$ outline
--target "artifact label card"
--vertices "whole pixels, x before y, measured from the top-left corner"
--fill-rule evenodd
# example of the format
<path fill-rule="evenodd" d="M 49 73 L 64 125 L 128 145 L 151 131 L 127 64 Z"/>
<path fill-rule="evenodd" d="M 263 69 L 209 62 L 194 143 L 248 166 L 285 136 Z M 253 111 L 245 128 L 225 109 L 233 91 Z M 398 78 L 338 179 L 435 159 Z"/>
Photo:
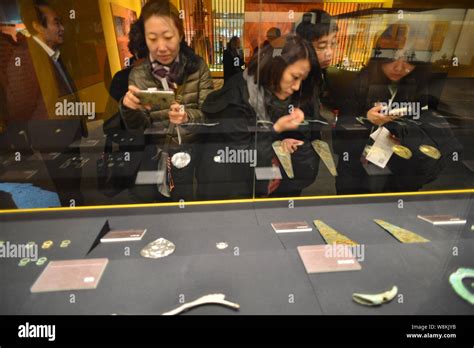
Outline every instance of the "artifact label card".
<path fill-rule="evenodd" d="M 134 241 L 140 241 L 143 237 L 145 234 L 147 230 L 145 229 L 139 229 L 135 230 L 112 230 L 107 233 L 104 237 L 102 237 L 100 241 L 103 243 L 117 242 Z"/>
<path fill-rule="evenodd" d="M 308 225 L 305 221 L 301 221 L 299 222 L 287 222 L 271 223 L 271 224 L 273 228 L 276 233 L 284 233 L 303 232 L 310 232 L 312 231 L 312 227 Z"/>
<path fill-rule="evenodd" d="M 355 271 L 361 269 L 361 265 L 352 254 L 351 247 L 347 245 L 327 244 L 329 245 L 319 245 L 299 246 L 297 249 L 308 274 L 315 273 L 339 272 L 344 271 Z"/>
<path fill-rule="evenodd" d="M 64 261 L 51 261 L 38 278 L 31 288 L 31 292 L 36 293 L 43 292 L 94 289 L 96 288 L 108 263 L 108 259 L 102 258 L 100 259 L 66 260 Z"/>
<path fill-rule="evenodd" d="M 417 217 L 422 220 L 432 223 L 434 225 L 446 225 L 461 224 L 465 224 L 467 221 L 453 215 L 418 215 Z"/>

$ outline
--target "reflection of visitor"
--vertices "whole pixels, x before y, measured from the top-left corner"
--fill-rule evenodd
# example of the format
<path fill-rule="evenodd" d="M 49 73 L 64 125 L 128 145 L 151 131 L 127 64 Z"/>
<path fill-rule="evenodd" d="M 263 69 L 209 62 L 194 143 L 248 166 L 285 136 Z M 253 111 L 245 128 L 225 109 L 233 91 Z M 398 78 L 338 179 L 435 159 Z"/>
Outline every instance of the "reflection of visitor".
<path fill-rule="evenodd" d="M 270 44 L 277 39 L 281 37 L 281 31 L 280 29 L 276 27 L 273 27 L 269 29 L 266 34 L 266 39 L 263 44 L 262 47 L 264 47 L 269 44 Z"/>
<path fill-rule="evenodd" d="M 128 46 L 129 52 L 133 54 L 133 57 L 131 57 L 129 62 L 128 67 L 116 73 L 113 78 L 110 86 L 109 93 L 116 101 L 120 101 L 124 97 L 128 90 L 128 81 L 130 73 L 135 64 L 139 63 L 142 59 L 146 57 L 147 53 L 147 47 L 141 43 L 140 39 L 142 36 L 140 26 L 144 25 L 139 21 L 137 21 L 131 25 L 129 35 L 129 41 Z"/>
<path fill-rule="evenodd" d="M 242 72 L 242 68 L 245 66 L 241 48 L 241 41 L 237 36 L 233 36 L 229 42 L 226 50 L 224 50 L 223 58 L 224 78 L 224 83 L 229 80 L 229 78 L 238 73 Z"/>
<path fill-rule="evenodd" d="M 341 155 L 337 167 L 336 187 L 338 194 L 348 194 L 413 191 L 419 190 L 426 184 L 436 179 L 441 170 L 450 163 L 450 159 L 453 153 L 461 151 L 461 147 L 455 138 L 446 121 L 435 114 L 435 105 L 430 87 L 432 65 L 429 58 L 419 59 L 425 51 L 415 53 L 415 43 L 418 39 L 416 31 L 406 31 L 406 38 L 396 43 L 404 42 L 403 47 L 388 47 L 381 42 L 383 35 L 379 38 L 367 67 L 362 70 L 352 82 L 350 91 L 344 101 L 335 134 L 335 152 Z M 373 140 L 369 137 L 376 129 L 388 131 L 388 138 L 395 144 L 400 144 L 411 151 L 411 157 L 403 158 L 396 155 L 384 155 L 389 158 L 385 168 L 389 169 L 388 173 L 381 172 L 374 164 L 369 164 L 364 151 L 367 145 L 373 145 Z M 438 160 L 425 156 L 419 149 L 420 145 L 436 146 L 442 156 Z M 361 129 L 357 131 L 357 136 L 348 137 L 344 127 L 362 123 Z M 393 29 L 395 25 L 391 25 L 384 34 Z"/>
<path fill-rule="evenodd" d="M 281 31 L 280 29 L 276 27 L 273 27 L 269 29 L 266 34 L 266 39 L 262 44 L 260 47 L 261 48 L 268 47 L 266 46 L 272 45 L 272 43 L 276 40 L 281 37 Z M 253 55 L 255 55 L 258 53 L 259 47 L 257 46 L 254 50 Z"/>
<path fill-rule="evenodd" d="M 59 171 L 59 166 L 71 157 L 80 155 L 79 149 L 72 149 L 68 147 L 88 132 L 84 120 L 82 115 L 64 117 L 65 115 L 56 114 L 56 103 L 75 102 L 79 100 L 74 82 L 70 76 L 68 71 L 63 63 L 60 48 L 64 41 L 65 31 L 58 13 L 45 0 L 21 1 L 20 11 L 22 20 L 32 37 L 23 41 L 16 46 L 7 67 L 8 92 L 6 107 L 6 117 L 7 129 L 18 127 L 19 123 L 27 124 L 30 144 L 36 150 L 40 151 L 53 183 L 63 206 L 69 206 L 73 203 L 77 206 L 83 204 L 83 197 L 80 191 L 81 169 L 72 167 Z M 51 150 L 62 154 L 53 160 L 48 159 Z M 14 64 L 17 57 L 21 59 L 21 68 Z"/>

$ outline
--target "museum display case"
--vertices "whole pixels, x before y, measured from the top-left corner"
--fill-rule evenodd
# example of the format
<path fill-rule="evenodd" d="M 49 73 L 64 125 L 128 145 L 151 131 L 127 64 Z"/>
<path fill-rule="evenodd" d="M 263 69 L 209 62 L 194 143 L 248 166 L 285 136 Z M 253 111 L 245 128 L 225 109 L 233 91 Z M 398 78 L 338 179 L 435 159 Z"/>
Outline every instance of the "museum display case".
<path fill-rule="evenodd" d="M 0 321 L 21 338 L 29 335 L 17 326 L 29 318 L 80 317 L 78 327 L 103 319 L 185 314 L 196 315 L 313 316 L 334 330 L 338 316 L 363 316 L 369 325 L 391 325 L 373 318 L 403 316 L 410 325 L 393 324 L 400 344 L 412 333 L 440 334 L 449 346 L 451 333 L 465 344 L 474 303 L 473 282 L 474 272 L 474 47 L 472 43 L 474 11 L 469 1 L 450 2 L 397 0 L 373 1 L 183 0 L 19 0 L 0 3 Z M 444 325 L 421 330 L 418 324 L 435 324 Z M 437 318 L 418 322 L 411 318 Z"/>

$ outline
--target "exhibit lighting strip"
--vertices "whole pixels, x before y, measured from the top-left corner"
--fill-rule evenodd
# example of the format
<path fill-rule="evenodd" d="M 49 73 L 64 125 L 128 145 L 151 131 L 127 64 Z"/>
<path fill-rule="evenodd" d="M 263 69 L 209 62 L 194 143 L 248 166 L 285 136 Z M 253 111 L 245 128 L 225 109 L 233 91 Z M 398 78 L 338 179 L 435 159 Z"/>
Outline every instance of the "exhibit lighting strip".
<path fill-rule="evenodd" d="M 44 208 L 0 210 L 0 214 L 20 214 L 25 213 L 48 212 L 79 211 L 101 210 L 108 209 L 125 209 L 148 208 L 158 207 L 189 206 L 211 205 L 230 204 L 255 203 L 286 201 L 323 200 L 329 200 L 353 198 L 391 197 L 412 196 L 425 196 L 432 195 L 455 194 L 467 194 L 474 193 L 474 189 L 464 189 L 462 190 L 446 190 L 419 192 L 403 192 L 376 194 L 343 195 L 321 196 L 292 197 L 272 198 L 258 198 L 246 199 L 224 200 L 197 201 L 187 202 L 154 203 L 148 204 L 135 204 L 113 205 L 84 206 L 78 207 L 66 207 Z"/>

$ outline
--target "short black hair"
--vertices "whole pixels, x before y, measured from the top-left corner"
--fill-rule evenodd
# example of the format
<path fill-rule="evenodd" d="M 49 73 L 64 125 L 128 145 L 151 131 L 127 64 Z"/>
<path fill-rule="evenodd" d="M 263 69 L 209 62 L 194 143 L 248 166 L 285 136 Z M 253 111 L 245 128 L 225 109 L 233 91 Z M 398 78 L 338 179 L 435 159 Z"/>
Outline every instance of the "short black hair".
<path fill-rule="evenodd" d="M 143 20 L 144 19 L 140 18 L 131 25 L 130 30 L 128 35 L 129 39 L 128 48 L 132 54 L 140 59 L 146 57 L 148 53 L 148 49 L 144 40 L 143 39 L 143 34 L 142 30 L 143 26 Z"/>
<path fill-rule="evenodd" d="M 36 31 L 33 26 L 33 21 L 38 23 L 45 28 L 47 28 L 47 18 L 41 9 L 41 7 L 51 7 L 50 3 L 46 0 L 19 0 L 20 15 L 23 23 L 29 32 L 33 35 L 37 32 Z"/>
<path fill-rule="evenodd" d="M 317 9 L 303 14 L 302 22 L 298 25 L 296 29 L 296 33 L 302 37 L 302 38 L 311 42 L 318 40 L 322 37 L 338 31 L 338 27 L 334 18 L 328 13 L 322 10 Z"/>
<path fill-rule="evenodd" d="M 231 46 L 238 40 L 239 40 L 241 39 L 237 36 L 233 36 L 229 41 L 227 44 L 227 47 L 228 49 L 233 47 Z"/>
<path fill-rule="evenodd" d="M 281 30 L 277 27 L 271 27 L 271 28 L 267 30 L 266 35 L 267 37 L 269 33 L 274 32 L 276 38 L 282 37 L 281 36 Z"/>
<path fill-rule="evenodd" d="M 314 95 L 314 91 L 318 86 L 321 73 L 315 50 L 311 43 L 294 34 L 290 34 L 285 37 L 285 42 L 281 48 L 276 48 L 271 45 L 266 45 L 259 50 L 259 53 L 254 55 L 249 62 L 248 73 L 249 77 L 252 77 L 259 86 L 266 88 L 273 92 L 278 92 L 280 88 L 280 83 L 284 70 L 290 65 L 301 59 L 308 59 L 310 64 L 311 70 L 301 86 L 301 102 L 306 102 L 312 99 Z"/>

